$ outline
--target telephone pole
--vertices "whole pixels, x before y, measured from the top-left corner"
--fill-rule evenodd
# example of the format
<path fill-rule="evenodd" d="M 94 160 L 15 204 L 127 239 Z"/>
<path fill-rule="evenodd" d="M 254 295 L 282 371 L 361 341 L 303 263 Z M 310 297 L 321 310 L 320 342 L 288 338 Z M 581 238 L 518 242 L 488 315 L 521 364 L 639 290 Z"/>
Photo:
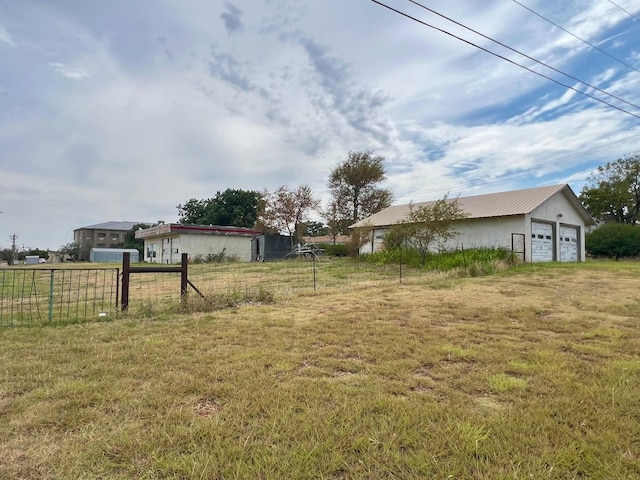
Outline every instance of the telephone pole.
<path fill-rule="evenodd" d="M 16 241 L 18 237 L 16 234 L 14 234 L 9 237 L 12 242 L 12 250 L 14 253 L 15 255 L 16 249 Z"/>

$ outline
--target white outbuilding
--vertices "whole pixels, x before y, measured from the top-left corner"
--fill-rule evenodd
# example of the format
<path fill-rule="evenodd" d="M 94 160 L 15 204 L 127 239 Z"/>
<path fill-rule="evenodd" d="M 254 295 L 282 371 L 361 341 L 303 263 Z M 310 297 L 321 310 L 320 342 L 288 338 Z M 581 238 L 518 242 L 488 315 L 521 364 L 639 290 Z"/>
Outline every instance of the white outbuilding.
<path fill-rule="evenodd" d="M 541 187 L 457 198 L 459 205 L 468 218 L 455 223 L 453 229 L 459 234 L 444 246 L 448 250 L 463 248 L 505 248 L 513 252 L 527 262 L 565 261 L 585 261 L 585 232 L 587 227 L 595 225 L 594 220 L 567 184 Z M 361 247 L 360 252 L 366 254 L 384 249 L 384 237 L 388 228 L 406 218 L 409 211 L 409 204 L 389 207 L 354 224 L 351 228 L 366 228 L 371 230 L 368 241 Z M 434 202 L 413 203 L 415 209 Z"/>
<path fill-rule="evenodd" d="M 252 239 L 262 232 L 242 227 L 205 225 L 161 224 L 150 228 L 136 231 L 135 238 L 144 240 L 144 261 L 151 263 L 161 263 L 165 264 L 180 263 L 182 253 L 187 253 L 190 261 L 205 260 L 209 258 L 230 259 L 241 261 L 252 261 Z"/>

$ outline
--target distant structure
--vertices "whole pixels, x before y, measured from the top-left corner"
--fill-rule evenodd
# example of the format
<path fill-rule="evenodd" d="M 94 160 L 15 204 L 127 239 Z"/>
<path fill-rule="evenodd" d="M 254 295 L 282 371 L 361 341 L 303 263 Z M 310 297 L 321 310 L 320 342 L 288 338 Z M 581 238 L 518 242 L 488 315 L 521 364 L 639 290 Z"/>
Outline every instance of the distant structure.
<path fill-rule="evenodd" d="M 80 246 L 79 261 L 86 261 L 90 260 L 90 253 L 92 248 L 121 248 L 125 241 L 125 234 L 137 224 L 151 224 L 155 222 L 131 221 L 109 221 L 102 223 L 81 227 L 74 230 L 74 242 Z"/>

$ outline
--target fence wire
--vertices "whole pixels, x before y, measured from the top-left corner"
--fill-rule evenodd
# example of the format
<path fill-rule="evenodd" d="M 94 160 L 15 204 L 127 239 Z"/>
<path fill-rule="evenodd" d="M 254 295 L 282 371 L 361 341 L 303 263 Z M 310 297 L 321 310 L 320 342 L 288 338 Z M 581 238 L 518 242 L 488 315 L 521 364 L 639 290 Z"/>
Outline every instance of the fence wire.
<path fill-rule="evenodd" d="M 73 268 L 66 269 L 46 268 L 5 268 L 0 269 L 0 326 L 14 326 L 53 323 L 64 321 L 84 320 L 94 317 L 99 318 L 116 312 L 119 284 L 119 268 L 95 269 Z"/>
<path fill-rule="evenodd" d="M 379 265 L 348 258 L 326 258 L 318 258 L 246 263 L 237 262 L 189 264 L 188 269 L 188 299 L 204 296 L 204 300 L 233 299 L 241 301 L 245 299 L 275 298 L 306 293 L 338 292 L 387 284 L 415 283 L 435 280 L 439 274 L 398 264 Z M 23 325 L 75 320 L 88 320 L 114 316 L 117 312 L 120 289 L 120 270 L 116 268 L 92 269 L 72 268 L 58 269 L 32 268 L 0 268 L 0 326 Z M 128 312 L 132 314 L 150 314 L 177 309 L 185 299 L 180 296 L 180 273 L 140 273 L 130 275 L 129 305 Z"/>

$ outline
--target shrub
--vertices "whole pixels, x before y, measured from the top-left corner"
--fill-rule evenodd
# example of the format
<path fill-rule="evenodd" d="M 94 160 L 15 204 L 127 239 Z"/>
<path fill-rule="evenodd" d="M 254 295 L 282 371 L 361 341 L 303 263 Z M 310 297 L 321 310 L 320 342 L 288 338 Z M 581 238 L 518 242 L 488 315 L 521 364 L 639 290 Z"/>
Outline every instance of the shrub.
<path fill-rule="evenodd" d="M 627 224 L 617 223 L 609 223 L 602 226 L 591 232 L 586 235 L 586 251 L 591 255 L 598 257 L 606 257 L 618 259 L 625 257 L 636 257 L 640 255 L 640 227 Z"/>
<path fill-rule="evenodd" d="M 342 257 L 346 257 L 350 255 L 350 250 L 348 245 L 344 244 L 319 244 L 319 248 L 323 249 L 325 255 L 327 256 Z"/>

